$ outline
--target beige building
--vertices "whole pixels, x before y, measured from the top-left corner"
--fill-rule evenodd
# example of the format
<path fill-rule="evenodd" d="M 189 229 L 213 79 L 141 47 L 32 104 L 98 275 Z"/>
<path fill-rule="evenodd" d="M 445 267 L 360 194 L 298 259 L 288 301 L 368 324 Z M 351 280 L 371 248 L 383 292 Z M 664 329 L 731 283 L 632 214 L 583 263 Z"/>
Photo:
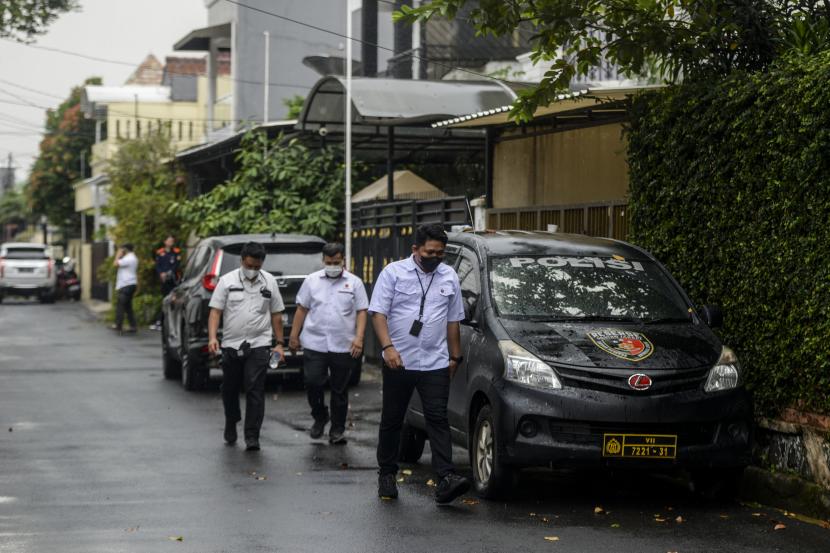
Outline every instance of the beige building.
<path fill-rule="evenodd" d="M 509 119 L 510 106 L 462 116 L 433 124 L 434 128 L 482 128 L 487 130 L 486 227 L 496 229 L 546 230 L 554 228 L 559 231 L 625 239 L 628 231 L 626 212 L 629 180 L 623 124 L 626 118 L 626 103 L 631 96 L 652 87 L 640 87 L 587 89 L 560 96 L 557 101 L 537 109 L 530 123 L 518 125 Z"/>
<path fill-rule="evenodd" d="M 103 288 L 96 289 L 95 269 L 106 248 L 101 244 L 108 241 L 107 230 L 113 222 L 102 214 L 108 198 L 107 166 L 122 142 L 155 133 L 166 134 L 177 151 L 205 142 L 209 133 L 227 127 L 233 128 L 231 120 L 231 83 L 229 57 L 219 59 L 216 100 L 211 109 L 208 103 L 208 87 L 205 58 L 168 57 L 163 67 L 153 56 L 149 56 L 122 86 L 86 86 L 82 92 L 81 105 L 84 115 L 96 122 L 96 138 L 89 164 L 91 176 L 75 184 L 75 209 L 82 217 L 82 236 L 79 243 L 70 248 L 72 255 L 81 261 L 78 265 L 84 298 L 106 299 Z"/>

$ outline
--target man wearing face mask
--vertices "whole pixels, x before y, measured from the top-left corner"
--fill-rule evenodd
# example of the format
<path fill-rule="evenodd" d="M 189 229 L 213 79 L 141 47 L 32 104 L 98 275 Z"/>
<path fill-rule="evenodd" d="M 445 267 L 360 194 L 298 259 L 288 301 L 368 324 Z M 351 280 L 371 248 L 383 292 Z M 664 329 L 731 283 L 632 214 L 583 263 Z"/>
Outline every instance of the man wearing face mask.
<path fill-rule="evenodd" d="M 209 304 L 211 309 L 208 320 L 209 350 L 212 354 L 220 353 L 220 346 L 217 336 L 220 320 L 224 321 L 221 348 L 221 365 L 223 373 L 222 396 L 225 413 L 224 439 L 228 445 L 234 445 L 237 439 L 236 425 L 241 419 L 239 395 L 243 385 L 246 391 L 246 406 L 244 432 L 247 451 L 256 451 L 260 450 L 259 435 L 264 416 L 265 398 L 265 382 L 270 357 L 273 351 L 284 360 L 282 314 L 284 306 L 277 282 L 273 276 L 261 268 L 267 253 L 261 243 L 249 242 L 244 245 L 240 253 L 241 267 L 222 276 L 214 291 Z M 272 337 L 276 337 L 276 344 L 272 349 Z"/>
<path fill-rule="evenodd" d="M 465 493 L 470 487 L 469 480 L 456 474 L 452 459 L 452 445 L 447 413 L 450 381 L 461 361 L 460 322 L 465 317 L 458 276 L 452 268 L 442 263 L 448 238 L 441 224 L 429 224 L 417 228 L 411 257 L 390 264 L 383 269 L 376 282 L 369 307 L 375 333 L 382 347 L 383 365 L 383 400 L 377 454 L 379 469 L 378 495 L 383 498 L 396 498 L 398 494 L 396 483 L 398 454 L 403 421 L 413 391 L 417 390 L 422 403 L 432 455 L 432 465 L 439 479 L 435 494 L 437 503 L 448 503 Z"/>
<path fill-rule="evenodd" d="M 331 421 L 329 440 L 330 444 L 342 444 L 346 442 L 344 435 L 348 405 L 348 384 L 352 370 L 362 355 L 364 334 L 367 321 L 368 300 L 363 283 L 358 277 L 344 269 L 344 245 L 337 243 L 329 243 L 322 248 L 324 269 L 311 274 L 304 281 L 296 297 L 297 306 L 288 347 L 293 351 L 303 348 L 304 378 L 314 423 L 310 431 L 311 438 L 318 439 L 323 435 L 326 424 Z M 330 411 L 326 408 L 324 386 L 328 377 L 330 385 Z"/>

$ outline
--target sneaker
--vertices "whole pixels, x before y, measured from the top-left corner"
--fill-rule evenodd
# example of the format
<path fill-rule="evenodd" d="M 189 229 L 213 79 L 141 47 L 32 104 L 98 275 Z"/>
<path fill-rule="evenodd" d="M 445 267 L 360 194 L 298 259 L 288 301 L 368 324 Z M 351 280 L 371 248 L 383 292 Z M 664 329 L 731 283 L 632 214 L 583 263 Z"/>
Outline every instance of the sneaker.
<path fill-rule="evenodd" d="M 232 445 L 236 443 L 237 439 L 237 435 L 236 422 L 226 421 L 225 425 L 224 434 L 224 440 L 228 445 Z"/>
<path fill-rule="evenodd" d="M 316 420 L 315 421 L 309 433 L 312 439 L 318 439 L 323 436 L 326 424 L 330 421 L 330 417 L 326 414 L 325 418 Z"/>
<path fill-rule="evenodd" d="M 386 499 L 396 499 L 398 496 L 398 492 L 396 480 L 396 475 L 392 474 L 381 474 L 378 479 L 378 497 Z"/>
<path fill-rule="evenodd" d="M 329 443 L 333 445 L 343 445 L 347 443 L 347 439 L 345 438 L 343 430 L 331 430 L 329 436 Z"/>
<path fill-rule="evenodd" d="M 471 486 L 470 479 L 451 473 L 441 479 L 437 486 L 435 494 L 435 499 L 437 503 L 442 504 L 449 503 L 467 492 Z"/>

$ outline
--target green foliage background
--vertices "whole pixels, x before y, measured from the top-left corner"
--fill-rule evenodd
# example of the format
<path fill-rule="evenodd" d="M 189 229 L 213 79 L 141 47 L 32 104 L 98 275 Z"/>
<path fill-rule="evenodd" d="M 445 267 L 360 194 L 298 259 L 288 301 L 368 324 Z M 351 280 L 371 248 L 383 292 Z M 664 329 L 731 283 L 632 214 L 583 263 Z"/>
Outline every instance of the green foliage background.
<path fill-rule="evenodd" d="M 148 324 L 161 301 L 159 281 L 155 272 L 155 252 L 169 233 L 174 235 L 181 245 L 186 241 L 187 228 L 179 217 L 169 209 L 171 205 L 183 199 L 186 191 L 185 180 L 174 165 L 166 163 L 174 156 L 168 137 L 162 133 L 153 133 L 142 138 L 120 142 L 117 152 L 109 163 L 108 172 L 111 182 L 107 213 L 115 217 L 118 222 L 111 232 L 116 244 L 133 243 L 139 262 L 137 295 L 134 302 L 134 307 L 139 324 Z M 115 279 L 115 269 L 112 265 L 112 259 L 108 259 L 99 270 L 109 279 Z"/>
<path fill-rule="evenodd" d="M 233 178 L 201 196 L 177 203 L 171 210 L 200 237 L 242 233 L 299 233 L 333 237 L 340 219 L 343 205 L 344 165 L 339 147 L 328 147 L 321 150 L 311 150 L 296 139 L 286 140 L 280 136 L 270 141 L 263 132 L 252 131 L 244 136 L 237 158 L 240 166 Z M 355 170 L 355 175 L 361 171 L 359 165 Z"/>
<path fill-rule="evenodd" d="M 654 253 L 671 270 L 696 303 L 722 305 L 725 317 L 722 337 L 738 354 L 760 411 L 770 413 L 790 405 L 830 414 L 830 142 L 830 52 L 814 57 L 799 57 L 781 62 L 768 73 L 736 74 L 717 83 L 688 84 L 637 97 L 632 104 L 629 138 L 631 240 Z"/>

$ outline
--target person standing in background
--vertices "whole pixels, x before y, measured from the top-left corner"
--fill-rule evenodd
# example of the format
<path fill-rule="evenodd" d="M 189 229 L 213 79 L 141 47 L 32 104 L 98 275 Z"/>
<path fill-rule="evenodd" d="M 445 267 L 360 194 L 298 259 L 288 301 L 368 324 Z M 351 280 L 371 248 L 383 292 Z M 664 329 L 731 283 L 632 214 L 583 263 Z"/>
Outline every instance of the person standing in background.
<path fill-rule="evenodd" d="M 164 242 L 162 247 L 157 250 L 155 259 L 156 271 L 160 285 L 162 298 L 166 297 L 176 286 L 179 280 L 179 274 L 181 262 L 181 249 L 175 246 L 175 237 L 169 234 Z M 150 328 L 152 330 L 162 330 L 163 311 L 160 307 Z"/>
<path fill-rule="evenodd" d="M 132 244 L 126 243 L 119 248 L 114 261 L 114 265 L 117 269 L 116 283 L 115 287 L 117 295 L 116 314 L 115 324 L 111 328 L 123 335 L 123 322 L 125 314 L 130 326 L 126 332 L 135 333 L 137 329 L 132 303 L 137 287 L 137 280 L 138 260 Z"/>

